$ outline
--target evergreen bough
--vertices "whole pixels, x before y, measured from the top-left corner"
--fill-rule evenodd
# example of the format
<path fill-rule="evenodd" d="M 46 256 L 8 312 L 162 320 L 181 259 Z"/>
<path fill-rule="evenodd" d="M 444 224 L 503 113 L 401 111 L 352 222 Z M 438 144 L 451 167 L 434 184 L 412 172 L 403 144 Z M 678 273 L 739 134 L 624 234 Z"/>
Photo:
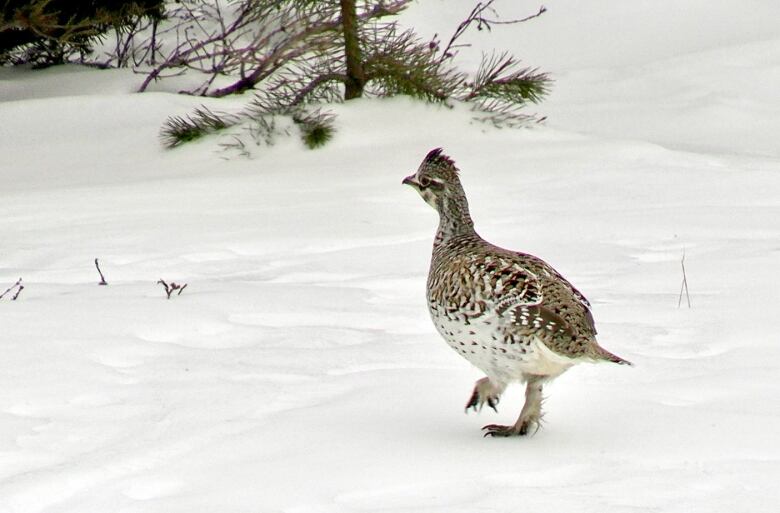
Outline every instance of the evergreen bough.
<path fill-rule="evenodd" d="M 195 69 L 205 72 L 202 64 L 209 59 L 227 59 L 214 69 L 210 79 L 194 93 L 221 97 L 226 91 L 240 92 L 252 87 L 255 91 L 254 99 L 238 114 L 219 115 L 201 107 L 192 116 L 168 118 L 161 132 L 164 146 L 170 147 L 247 122 L 254 141 L 271 143 L 278 130 L 275 120 L 285 116 L 298 128 L 305 146 L 319 148 L 334 135 L 333 114 L 320 110 L 319 105 L 359 96 L 385 97 L 407 95 L 427 102 L 442 103 L 460 101 L 471 105 L 478 119 L 499 126 L 516 126 L 539 120 L 523 110 L 529 104 L 538 103 L 549 91 L 551 80 L 547 74 L 535 68 L 521 67 L 516 59 L 506 52 L 485 54 L 477 71 L 470 75 L 452 65 L 458 49 L 468 45 L 458 44 L 458 38 L 472 25 L 489 30 L 493 23 L 519 23 L 545 13 L 543 6 L 536 14 L 520 20 L 497 21 L 489 18 L 494 0 L 477 4 L 442 50 L 438 40 L 424 41 L 412 30 L 401 30 L 396 21 L 384 22 L 384 17 L 401 12 L 412 0 L 365 1 L 356 7 L 354 0 L 290 0 L 279 2 L 264 0 L 241 1 L 229 18 L 244 29 L 245 39 L 249 25 L 242 25 L 247 19 L 274 4 L 272 24 L 284 21 L 281 32 L 273 26 L 257 29 L 276 36 L 272 53 L 266 48 L 253 48 L 252 55 L 243 54 L 231 60 L 224 57 L 239 48 L 230 35 L 213 48 L 201 41 L 188 45 L 198 49 Z M 239 79 L 228 87 L 212 87 L 216 77 L 229 71 L 229 65 L 237 66 Z M 239 148 L 242 154 L 249 153 L 240 137 L 233 134 L 234 142 L 224 146 Z M 187 62 L 179 56 L 167 59 L 175 67 L 188 66 Z M 352 20 L 357 37 L 349 32 L 342 20 Z M 164 62 L 152 72 L 158 79 L 167 68 Z M 277 55 L 278 60 L 268 63 L 269 55 Z"/>
<path fill-rule="evenodd" d="M 164 146 L 172 148 L 217 132 L 234 125 L 239 121 L 239 117 L 228 114 L 217 114 L 202 106 L 186 117 L 174 116 L 169 117 L 164 124 L 160 134 Z"/>
<path fill-rule="evenodd" d="M 67 62 L 74 59 L 79 62 L 98 64 L 90 59 L 94 45 L 102 40 L 108 32 L 121 34 L 138 26 L 141 20 L 161 20 L 165 9 L 165 0 L 95 0 L 75 2 L 68 0 L 4 0 L 0 5 L 0 64 L 32 64 L 36 67 L 44 67 Z"/>

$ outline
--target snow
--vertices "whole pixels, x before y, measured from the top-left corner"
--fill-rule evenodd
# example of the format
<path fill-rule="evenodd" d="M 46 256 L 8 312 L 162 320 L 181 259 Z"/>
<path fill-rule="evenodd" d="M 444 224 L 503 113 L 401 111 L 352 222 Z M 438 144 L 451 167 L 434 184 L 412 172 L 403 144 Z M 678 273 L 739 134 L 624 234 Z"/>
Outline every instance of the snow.
<path fill-rule="evenodd" d="M 22 277 L 25 288 L 16 302 L 0 299 L 0 513 L 460 511 L 670 512 L 775 511 L 780 500 L 780 402 L 777 291 L 780 287 L 780 153 L 778 5 L 774 2 L 635 2 L 556 2 L 543 17 L 520 28 L 501 28 L 473 48 L 508 47 L 532 64 L 555 72 L 555 90 L 536 110 L 549 117 L 545 126 L 501 131 L 471 122 L 468 111 L 425 106 L 406 99 L 361 100 L 336 107 L 338 134 L 326 148 L 309 152 L 294 138 L 284 138 L 244 159 L 221 149 L 217 137 L 165 152 L 156 140 L 160 124 L 169 115 L 186 113 L 204 100 L 162 92 L 129 94 L 140 78 L 130 73 L 65 67 L 42 71 L 0 69 L 0 146 L 5 157 L 0 164 L 0 290 Z M 458 162 L 478 230 L 487 240 L 546 258 L 592 300 L 601 344 L 637 366 L 579 365 L 547 387 L 545 427 L 532 438 L 481 439 L 483 424 L 513 422 L 522 404 L 522 387 L 509 388 L 495 413 L 462 414 L 474 381 L 482 376 L 438 337 L 427 315 L 423 293 L 436 214 L 401 182 L 428 150 L 441 145 Z M 416 4 L 405 19 L 429 32 L 449 30 L 470 4 L 461 0 L 445 17 L 429 16 L 442 2 Z M 693 307 L 677 309 L 683 253 Z M 166 300 L 159 278 L 189 285 L 182 295 Z M 98 287 L 97 257 L 110 285 Z M 212 103 L 228 111 L 241 100 Z"/>

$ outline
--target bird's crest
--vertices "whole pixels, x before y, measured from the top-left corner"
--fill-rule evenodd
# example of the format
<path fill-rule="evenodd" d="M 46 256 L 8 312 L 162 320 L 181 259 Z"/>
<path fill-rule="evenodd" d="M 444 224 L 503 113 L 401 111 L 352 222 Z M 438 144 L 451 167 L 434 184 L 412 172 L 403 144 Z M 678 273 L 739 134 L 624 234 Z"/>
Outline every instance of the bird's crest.
<path fill-rule="evenodd" d="M 423 166 L 437 167 L 441 169 L 448 169 L 453 171 L 456 177 L 458 176 L 458 171 L 459 171 L 454 162 L 450 157 L 444 154 L 442 148 L 435 148 L 427 154 L 423 161 Z"/>

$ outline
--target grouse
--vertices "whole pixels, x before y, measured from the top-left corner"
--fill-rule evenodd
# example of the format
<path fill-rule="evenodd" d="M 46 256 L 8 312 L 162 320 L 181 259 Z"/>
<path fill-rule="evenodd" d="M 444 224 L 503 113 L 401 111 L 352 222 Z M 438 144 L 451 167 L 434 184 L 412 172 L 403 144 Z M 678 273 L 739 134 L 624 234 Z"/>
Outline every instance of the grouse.
<path fill-rule="evenodd" d="M 487 375 L 477 381 L 465 409 L 479 411 L 485 403 L 494 409 L 507 385 L 513 382 L 526 382 L 525 403 L 515 424 L 506 426 L 493 424 L 484 426 L 485 436 L 515 436 L 536 432 L 540 426 L 543 385 L 577 363 L 605 361 L 631 365 L 628 361 L 605 350 L 596 341 L 596 329 L 588 300 L 570 283 L 546 262 L 535 256 L 498 247 L 484 240 L 476 233 L 455 163 L 438 148 L 429 152 L 415 173 L 403 179 L 403 183 L 415 189 L 439 214 L 439 223 L 433 245 L 432 257 L 427 283 L 427 304 L 434 325 L 447 344 Z"/>

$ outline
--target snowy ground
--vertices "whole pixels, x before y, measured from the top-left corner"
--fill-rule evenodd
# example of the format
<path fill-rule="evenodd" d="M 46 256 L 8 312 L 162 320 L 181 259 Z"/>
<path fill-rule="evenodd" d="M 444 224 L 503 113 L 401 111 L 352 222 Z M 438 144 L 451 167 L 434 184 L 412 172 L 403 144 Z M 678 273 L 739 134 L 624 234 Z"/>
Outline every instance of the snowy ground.
<path fill-rule="evenodd" d="M 557 2 L 544 17 L 497 40 L 557 76 L 556 90 L 537 110 L 549 116 L 548 125 L 530 130 L 495 130 L 469 123 L 468 113 L 427 107 L 402 99 L 357 102 L 337 107 L 339 134 L 327 148 L 308 152 L 291 138 L 248 159 L 227 157 L 211 139 L 170 152 L 160 149 L 156 132 L 167 115 L 186 112 L 201 101 L 166 93 L 130 94 L 138 76 L 72 68 L 41 71 L 0 69 L 0 241 L 0 292 L 21 276 L 26 287 L 16 302 L 0 299 L 0 513 L 211 512 L 464 512 L 486 511 L 617 512 L 771 512 L 780 504 L 780 397 L 777 299 L 780 286 L 780 36 L 776 1 L 687 2 L 684 10 L 669 2 Z M 548 387 L 546 426 L 534 438 L 482 439 L 482 424 L 514 421 L 523 400 L 519 386 L 503 397 L 498 413 L 462 414 L 477 373 L 437 337 L 424 309 L 424 285 L 436 214 L 399 181 L 435 146 L 442 146 L 459 163 L 479 233 L 496 243 L 542 255 L 591 298 L 602 345 L 636 363 L 636 367 L 579 366 Z M 410 11 L 408 19 L 434 31 L 450 19 L 430 17 L 427 2 Z M 683 252 L 693 307 L 677 309 Z M 189 284 L 181 296 L 165 301 L 160 278 Z M 110 285 L 97 287 L 96 256 Z"/>

